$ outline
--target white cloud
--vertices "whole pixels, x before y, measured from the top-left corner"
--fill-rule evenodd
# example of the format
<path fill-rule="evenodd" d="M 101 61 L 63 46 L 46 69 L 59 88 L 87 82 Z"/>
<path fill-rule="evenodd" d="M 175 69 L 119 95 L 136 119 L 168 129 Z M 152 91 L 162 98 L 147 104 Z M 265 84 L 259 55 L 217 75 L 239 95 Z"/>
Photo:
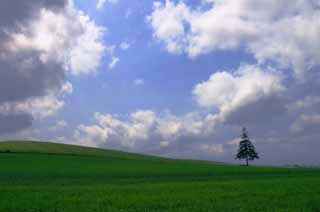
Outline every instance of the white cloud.
<path fill-rule="evenodd" d="M 119 3 L 118 2 L 118 0 L 98 0 L 96 7 L 98 9 L 102 9 L 104 7 L 105 3 L 108 3 L 106 2 L 113 4 Z"/>
<path fill-rule="evenodd" d="M 78 17 L 79 22 L 81 25 L 83 32 L 77 39 L 74 46 L 71 48 L 70 57 L 70 65 L 71 71 L 74 75 L 95 73 L 96 72 L 104 53 L 105 49 L 106 49 L 105 45 L 101 42 L 105 30 L 105 28 L 97 26 L 88 16 L 84 16 L 80 13 Z"/>
<path fill-rule="evenodd" d="M 149 110 L 141 110 L 131 114 L 127 119 L 120 119 L 110 114 L 104 114 L 96 113 L 94 117 L 96 124 L 85 126 L 83 125 L 79 126 L 75 134 L 75 139 L 79 141 L 81 144 L 98 146 L 111 145 L 133 149 L 137 149 L 142 146 L 148 146 L 151 148 L 166 147 L 185 136 L 206 136 L 213 133 L 215 120 L 210 115 L 202 116 L 198 114 L 187 114 L 182 117 L 177 117 L 169 113 L 159 114 Z"/>
<path fill-rule="evenodd" d="M 134 81 L 134 85 L 140 86 L 145 84 L 145 81 L 142 79 L 135 79 Z"/>
<path fill-rule="evenodd" d="M 97 7 L 96 5 L 97 9 L 102 9 L 104 5 L 106 2 L 106 0 L 98 0 L 97 5 Z"/>
<path fill-rule="evenodd" d="M 67 75 L 88 75 L 96 73 L 101 60 L 106 48 L 102 40 L 106 29 L 98 25 L 83 12 L 75 8 L 72 0 L 28 1 L 21 5 L 16 0 L 8 2 L 6 9 L 10 13 L 2 13 L 0 24 L 0 44 L 1 48 L 0 63 L 2 68 L 0 74 L 1 81 L 0 100 L 0 121 L 12 120 L 10 127 L 1 127 L 0 134 L 6 133 L 6 128 L 11 132 L 20 130 L 31 126 L 33 120 L 39 120 L 56 114 L 65 104 L 65 97 L 69 94 L 71 94 L 73 89 L 71 83 L 65 81 Z"/>
<path fill-rule="evenodd" d="M 97 143 L 104 141 L 108 138 L 108 131 L 98 126 L 88 126 L 80 125 L 75 133 L 75 138 L 77 139 L 77 143 L 81 145 L 88 146 L 97 146 Z"/>
<path fill-rule="evenodd" d="M 69 95 L 73 92 L 72 84 L 70 82 L 66 82 L 61 88 L 59 92 L 52 92 L 45 96 L 39 97 L 30 98 L 26 101 L 13 103 L 5 103 L 0 105 L 0 113 L 6 113 L 10 114 L 11 112 L 20 113 L 30 113 L 34 119 L 40 120 L 54 115 L 65 106 L 64 98 Z"/>
<path fill-rule="evenodd" d="M 15 111 L 24 112 L 28 112 L 32 114 L 34 118 L 40 120 L 54 115 L 60 110 L 64 107 L 65 103 L 64 98 L 68 95 L 72 94 L 73 90 L 72 85 L 70 82 L 66 82 L 62 87 L 58 93 L 54 92 L 47 95 L 43 97 L 33 98 L 30 99 L 24 102 L 18 103 L 13 106 Z"/>
<path fill-rule="evenodd" d="M 62 85 L 62 87 L 60 93 L 60 95 L 64 96 L 65 95 L 69 95 L 73 93 L 73 85 L 68 81 L 66 82 Z"/>
<path fill-rule="evenodd" d="M 148 18 L 154 32 L 154 37 L 165 44 L 168 51 L 172 53 L 180 53 L 184 52 L 193 57 L 213 51 L 220 50 L 234 49 L 244 47 L 249 52 L 253 54 L 260 64 L 270 60 L 277 63 L 279 67 L 288 68 L 293 68 L 297 77 L 304 78 L 304 74 L 320 64 L 320 54 L 318 50 L 320 46 L 320 24 L 318 20 L 320 19 L 319 2 L 308 0 L 304 1 L 296 0 L 283 0 L 285 1 L 267 0 L 258 1 L 252 0 L 237 0 L 239 1 L 228 0 L 222 1 L 218 0 L 206 1 L 212 6 L 207 9 L 193 9 L 182 2 L 175 4 L 173 1 L 167 0 L 165 3 L 155 2 L 153 12 Z"/>
<path fill-rule="evenodd" d="M 120 60 L 118 57 L 114 57 L 114 55 L 111 59 L 111 62 L 109 64 L 109 69 L 114 69 L 116 65 L 117 65 Z"/>
<path fill-rule="evenodd" d="M 32 23 L 28 30 L 22 30 L 22 32 L 12 34 L 12 42 L 8 45 L 12 51 L 20 51 L 23 49 L 33 49 L 43 52 L 40 56 L 41 62 L 53 61 L 61 63 L 64 63 L 65 67 L 74 75 L 95 73 L 99 65 L 106 47 L 104 45 L 101 40 L 106 29 L 103 27 L 98 26 L 86 15 L 81 11 L 76 10 L 71 2 L 70 2 L 63 13 L 56 13 L 50 10 L 43 9 L 41 10 L 39 19 Z"/>
<path fill-rule="evenodd" d="M 116 55 L 116 51 L 119 50 L 119 49 L 124 51 L 129 49 L 131 45 L 130 44 L 130 43 L 124 41 L 117 45 L 111 45 L 106 48 L 106 50 L 111 59 L 109 63 L 109 69 L 114 69 L 119 62 L 120 62 L 120 58 L 117 56 Z"/>
<path fill-rule="evenodd" d="M 154 37 L 165 42 L 168 51 L 172 53 L 178 53 L 182 52 L 184 47 L 186 44 L 186 34 L 184 26 L 184 21 L 188 19 L 190 15 L 189 8 L 185 4 L 181 2 L 176 5 L 170 1 L 166 1 L 165 5 L 159 2 L 154 2 L 154 10 L 151 16 L 148 17 L 148 20 L 151 24 L 154 30 Z"/>
<path fill-rule="evenodd" d="M 195 86 L 193 93 L 199 105 L 205 107 L 219 110 L 221 118 L 224 119 L 229 114 L 235 111 L 239 108 L 257 102 L 261 101 L 261 99 L 275 95 L 277 95 L 285 90 L 284 86 L 282 85 L 281 78 L 279 75 L 271 71 L 264 71 L 256 66 L 248 66 L 241 66 L 235 73 L 223 72 L 217 72 L 211 75 L 208 81 L 203 82 Z"/>
<path fill-rule="evenodd" d="M 122 50 L 126 50 L 130 48 L 131 44 L 130 46 L 130 43 L 126 42 L 121 42 L 119 46 Z"/>
<path fill-rule="evenodd" d="M 116 56 L 116 53 L 115 53 L 118 48 L 120 48 L 120 44 L 119 46 L 115 45 L 111 45 L 107 47 L 107 51 L 110 57 L 110 61 L 108 66 L 110 70 L 115 68 L 118 63 L 120 62 L 120 58 Z"/>
<path fill-rule="evenodd" d="M 110 138 L 113 137 L 118 138 L 121 145 L 128 147 L 133 146 L 136 140 L 146 140 L 148 137 L 148 132 L 154 121 L 155 116 L 152 111 L 139 111 L 130 115 L 130 122 L 122 121 L 113 116 L 109 114 L 104 115 L 97 112 L 94 117 L 98 123 L 94 125 L 88 126 L 81 125 L 76 132 L 75 137 L 79 140 L 80 138 L 80 143 L 87 145 L 92 145 L 94 142 L 94 146 L 100 145 L 109 141 Z"/>

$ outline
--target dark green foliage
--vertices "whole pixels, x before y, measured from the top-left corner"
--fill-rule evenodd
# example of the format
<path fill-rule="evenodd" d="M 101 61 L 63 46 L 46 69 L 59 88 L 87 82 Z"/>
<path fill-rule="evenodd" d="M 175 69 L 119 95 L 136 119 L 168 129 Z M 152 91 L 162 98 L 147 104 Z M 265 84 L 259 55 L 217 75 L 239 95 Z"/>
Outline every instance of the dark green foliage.
<path fill-rule="evenodd" d="M 258 153 L 256 151 L 254 146 L 250 140 L 249 139 L 247 132 L 245 128 L 243 128 L 242 140 L 240 142 L 238 152 L 236 158 L 237 159 L 244 159 L 246 160 L 246 164 L 247 166 L 249 165 L 248 162 L 250 160 L 259 159 Z"/>

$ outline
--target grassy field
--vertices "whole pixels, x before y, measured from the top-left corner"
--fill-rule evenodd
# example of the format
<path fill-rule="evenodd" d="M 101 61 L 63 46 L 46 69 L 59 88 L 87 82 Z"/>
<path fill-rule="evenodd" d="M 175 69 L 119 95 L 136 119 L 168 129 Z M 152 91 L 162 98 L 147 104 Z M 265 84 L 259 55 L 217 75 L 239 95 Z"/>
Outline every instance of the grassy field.
<path fill-rule="evenodd" d="M 0 144 L 0 211 L 90 211 L 134 211 L 138 212 L 157 211 L 177 211 L 181 212 L 192 211 L 288 211 L 320 211 L 320 169 L 260 167 L 249 167 L 212 163 L 203 161 L 173 160 L 114 151 L 46 143 L 26 142 L 5 142 Z"/>

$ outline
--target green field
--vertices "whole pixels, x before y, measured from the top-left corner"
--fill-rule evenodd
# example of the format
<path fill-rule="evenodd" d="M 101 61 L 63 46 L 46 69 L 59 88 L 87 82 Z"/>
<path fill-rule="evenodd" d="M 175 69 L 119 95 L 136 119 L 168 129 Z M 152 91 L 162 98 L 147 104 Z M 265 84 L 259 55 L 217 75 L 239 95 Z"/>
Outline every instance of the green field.
<path fill-rule="evenodd" d="M 0 147 L 0 211 L 81 211 L 134 211 L 138 212 L 155 211 L 223 211 L 320 211 L 320 169 L 260 167 L 248 167 L 199 161 L 166 159 L 114 151 L 46 143 L 26 142 L 1 142 Z"/>

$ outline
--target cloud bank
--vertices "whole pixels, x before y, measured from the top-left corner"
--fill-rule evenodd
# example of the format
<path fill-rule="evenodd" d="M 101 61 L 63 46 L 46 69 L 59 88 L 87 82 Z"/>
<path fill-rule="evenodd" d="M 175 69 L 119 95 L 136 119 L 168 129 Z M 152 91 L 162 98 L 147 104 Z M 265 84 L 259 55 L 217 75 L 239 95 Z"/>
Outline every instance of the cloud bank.
<path fill-rule="evenodd" d="M 28 1 L 7 0 L 1 2 L 0 15 L 0 110 L 0 125 L 7 125 L 7 120 L 11 120 L 8 124 L 0 133 L 3 134 L 18 131 L 25 128 L 30 127 L 33 119 L 42 118 L 53 114 L 64 106 L 63 97 L 72 92 L 72 85 L 65 80 L 68 75 L 76 75 L 91 74 L 95 73 L 103 54 L 105 48 L 100 40 L 105 29 L 96 25 L 92 20 L 82 12 L 75 8 L 72 1 L 62 0 L 58 0 L 46 1 L 42 0 Z"/>
<path fill-rule="evenodd" d="M 165 3 L 158 2 L 154 3 L 153 11 L 148 20 L 154 32 L 154 38 L 165 44 L 167 50 L 171 53 L 187 53 L 191 58 L 214 51 L 229 50 L 240 48 L 244 48 L 247 52 L 253 54 L 259 63 L 264 63 L 270 61 L 274 62 L 280 67 L 289 68 L 293 68 L 296 76 L 302 78 L 316 66 L 320 64 L 319 43 L 320 25 L 319 21 L 320 16 L 319 5 L 319 1 L 307 0 L 308 1 L 292 0 L 279 1 L 273 0 L 264 0 L 260 1 L 248 0 L 241 0 L 237 1 L 229 0 L 223 1 L 217 0 L 207 1 L 206 9 L 191 8 L 182 1 L 177 4 L 170 0 L 166 0 Z"/>

